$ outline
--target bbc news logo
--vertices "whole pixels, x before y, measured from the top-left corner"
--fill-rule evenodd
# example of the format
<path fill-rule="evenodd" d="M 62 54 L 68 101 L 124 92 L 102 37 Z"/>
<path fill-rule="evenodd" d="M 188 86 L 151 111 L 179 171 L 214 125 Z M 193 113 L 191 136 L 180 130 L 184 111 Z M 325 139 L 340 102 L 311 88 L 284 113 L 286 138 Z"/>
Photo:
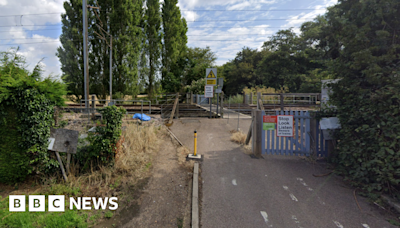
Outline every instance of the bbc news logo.
<path fill-rule="evenodd" d="M 102 198 L 90 197 L 69 197 L 69 209 L 73 211 L 74 207 L 78 210 L 90 210 L 93 208 L 96 210 L 102 209 L 103 210 L 107 209 L 107 205 L 109 210 L 116 210 L 118 207 L 118 197 L 109 197 Z M 45 207 L 46 199 L 45 195 L 29 195 L 28 200 L 28 206 L 29 212 L 45 212 Z M 9 212 L 26 212 L 26 195 L 9 195 Z M 48 212 L 65 212 L 65 195 L 48 195 Z"/>

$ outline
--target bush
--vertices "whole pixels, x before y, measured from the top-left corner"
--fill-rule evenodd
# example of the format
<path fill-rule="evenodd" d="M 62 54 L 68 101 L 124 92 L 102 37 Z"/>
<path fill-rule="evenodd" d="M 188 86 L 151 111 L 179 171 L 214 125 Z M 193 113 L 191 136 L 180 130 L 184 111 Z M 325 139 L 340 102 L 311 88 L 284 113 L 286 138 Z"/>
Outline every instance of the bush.
<path fill-rule="evenodd" d="M 19 56 L 16 49 L 14 52 L 0 52 L 0 132 L 2 136 L 0 139 L 0 182 L 7 183 L 14 183 L 24 180 L 27 175 L 31 173 L 40 174 L 51 172 L 54 168 L 58 167 L 56 160 L 50 158 L 47 149 L 48 139 L 50 135 L 50 127 L 53 126 L 53 111 L 54 105 L 63 105 L 63 100 L 62 96 L 66 94 L 65 85 L 60 82 L 47 78 L 42 81 L 40 76 L 42 71 L 38 64 L 31 73 L 24 68 L 25 63 L 23 57 Z"/>
<path fill-rule="evenodd" d="M 105 126 L 96 126 L 96 133 L 89 135 L 89 139 L 90 145 L 83 150 L 76 154 L 77 159 L 84 166 L 82 170 L 85 170 L 89 164 L 104 165 L 109 165 L 113 164 L 116 152 L 117 152 L 117 144 L 121 136 L 122 117 L 126 112 L 125 108 L 114 106 L 109 106 L 100 110 L 103 116 L 105 122 Z"/>
<path fill-rule="evenodd" d="M 362 188 L 368 193 L 381 192 L 389 193 L 400 198 L 400 113 L 399 109 L 400 101 L 400 63 L 399 59 L 400 53 L 399 37 L 396 29 L 400 24 L 398 17 L 400 8 L 399 1 L 342 1 L 328 12 L 327 18 L 329 26 L 324 27 L 326 34 L 333 34 L 329 43 L 332 48 L 331 53 L 337 53 L 331 67 L 334 73 L 340 76 L 341 80 L 332 86 L 334 92 L 330 100 L 337 108 L 337 114 L 342 127 L 338 133 L 337 156 L 336 160 L 337 166 L 336 170 L 343 175 L 355 186 Z"/>

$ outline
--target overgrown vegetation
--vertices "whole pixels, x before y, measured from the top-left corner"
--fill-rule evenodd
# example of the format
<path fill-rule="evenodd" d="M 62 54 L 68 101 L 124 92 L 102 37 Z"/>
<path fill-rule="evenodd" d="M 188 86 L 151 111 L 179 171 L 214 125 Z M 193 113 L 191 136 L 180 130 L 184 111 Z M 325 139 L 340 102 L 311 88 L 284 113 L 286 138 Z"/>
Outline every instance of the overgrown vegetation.
<path fill-rule="evenodd" d="M 8 52 L 1 52 L 0 79 L 0 133 L 3 137 L 0 137 L 0 182 L 7 183 L 15 183 L 24 180 L 26 176 L 32 173 L 37 174 L 43 174 L 51 172 L 53 169 L 58 167 L 58 163 L 50 157 L 47 151 L 47 141 L 50 134 L 50 127 L 54 125 L 53 116 L 53 109 L 54 105 L 63 105 L 63 95 L 66 95 L 65 85 L 58 81 L 50 78 L 42 79 L 41 74 L 42 70 L 39 63 L 32 72 L 26 71 L 24 58 L 17 53 L 18 49 L 13 49 Z"/>
<path fill-rule="evenodd" d="M 124 141 L 115 157 L 114 166 L 104 165 L 96 167 L 92 167 L 85 173 L 80 172 L 82 166 L 73 158 L 71 168 L 68 178 L 68 183 L 64 183 L 59 173 L 49 176 L 48 180 L 42 183 L 37 183 L 26 189 L 15 190 L 20 194 L 59 195 L 66 195 L 66 197 L 80 197 L 84 196 L 101 197 L 114 195 L 118 195 L 118 203 L 121 208 L 132 201 L 132 192 L 137 184 L 149 177 L 154 155 L 159 149 L 161 139 L 165 132 L 162 126 L 157 126 L 153 124 L 138 127 L 136 124 L 129 124 L 123 132 L 122 137 Z M 103 213 L 96 211 L 89 211 L 67 210 L 63 213 L 28 213 L 30 212 L 14 213 L 8 211 L 8 197 L 0 198 L 0 227 L 51 227 L 89 227 L 95 225 L 102 219 L 106 219 L 114 216 L 114 212 L 106 211 Z"/>
<path fill-rule="evenodd" d="M 115 106 L 108 106 L 98 111 L 102 114 L 105 122 L 105 126 L 96 126 L 96 132 L 89 135 L 89 140 L 90 144 L 86 147 L 80 150 L 76 155 L 77 160 L 83 165 L 82 171 L 85 171 L 89 165 L 96 167 L 100 165 L 113 165 L 114 163 L 115 156 L 121 146 L 120 138 L 121 134 L 122 118 L 126 111 L 124 108 Z"/>
<path fill-rule="evenodd" d="M 400 2 L 395 0 L 383 1 L 369 1 L 352 2 L 342 1 L 337 5 L 330 9 L 325 17 L 326 25 L 320 33 L 321 41 L 321 47 L 330 50 L 328 53 L 332 60 L 330 70 L 342 80 L 331 86 L 334 92 L 330 102 L 337 107 L 337 113 L 342 127 L 337 135 L 338 142 L 337 147 L 336 170 L 345 176 L 352 184 L 365 190 L 372 197 L 376 191 L 388 193 L 400 199 L 400 114 L 399 110 L 400 100 L 400 39 L 398 29 L 400 25 Z"/>

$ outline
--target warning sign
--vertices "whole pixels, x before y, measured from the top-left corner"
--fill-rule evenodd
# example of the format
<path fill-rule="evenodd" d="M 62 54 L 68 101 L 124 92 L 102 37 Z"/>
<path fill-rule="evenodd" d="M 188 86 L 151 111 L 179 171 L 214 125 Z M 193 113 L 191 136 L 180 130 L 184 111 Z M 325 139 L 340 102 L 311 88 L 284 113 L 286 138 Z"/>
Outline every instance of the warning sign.
<path fill-rule="evenodd" d="M 264 115 L 263 118 L 263 123 L 276 123 L 277 121 L 277 116 L 272 116 Z"/>
<path fill-rule="evenodd" d="M 206 80 L 206 85 L 216 85 L 216 80 L 214 79 L 208 79 L 210 80 Z"/>
<path fill-rule="evenodd" d="M 217 68 L 207 68 L 206 71 L 206 85 L 217 85 Z"/>
<path fill-rule="evenodd" d="M 276 128 L 277 116 L 270 116 L 264 115 L 263 118 L 263 130 L 272 131 L 270 130 L 275 130 Z"/>
<path fill-rule="evenodd" d="M 277 118 L 277 136 L 280 137 L 293 137 L 294 135 L 294 122 L 293 115 L 278 115 Z"/>
<path fill-rule="evenodd" d="M 210 70 L 209 74 L 207 76 L 208 79 L 216 79 L 216 77 L 212 70 Z"/>
<path fill-rule="evenodd" d="M 205 89 L 205 98 L 212 98 L 213 96 L 213 88 L 215 87 L 211 86 L 207 86 L 206 84 Z"/>

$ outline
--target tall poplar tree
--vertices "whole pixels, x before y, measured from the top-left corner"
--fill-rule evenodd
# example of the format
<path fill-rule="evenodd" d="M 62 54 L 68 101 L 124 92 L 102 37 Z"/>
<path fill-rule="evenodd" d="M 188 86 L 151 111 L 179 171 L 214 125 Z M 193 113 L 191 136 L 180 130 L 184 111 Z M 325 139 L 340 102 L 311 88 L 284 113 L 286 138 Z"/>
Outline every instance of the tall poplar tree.
<path fill-rule="evenodd" d="M 161 40 L 161 23 L 160 8 L 160 4 L 159 0 L 148 0 L 147 3 L 146 17 L 145 30 L 147 42 L 146 48 L 148 59 L 149 72 L 148 77 L 148 93 L 149 97 L 152 97 L 154 92 L 154 87 L 157 73 L 158 73 L 160 63 L 161 47 L 162 49 Z"/>
<path fill-rule="evenodd" d="M 113 36 L 112 70 L 113 78 L 113 94 L 129 94 L 133 95 L 137 94 L 138 70 L 137 68 L 141 46 L 141 38 L 143 34 L 140 24 L 143 16 L 143 0 L 101 0 L 95 1 L 89 0 L 88 5 L 100 6 L 100 11 L 96 11 L 99 17 L 95 15 L 95 9 L 88 9 L 88 16 L 89 78 L 89 92 L 96 94 L 100 99 L 105 99 L 109 92 L 109 70 L 110 38 L 102 29 Z M 69 0 L 64 3 L 66 14 L 62 14 L 63 31 L 60 39 L 62 46 L 58 48 L 57 55 L 62 65 L 63 79 L 68 85 L 68 90 L 79 98 L 83 96 L 83 40 L 82 33 L 83 29 L 82 16 L 82 1 L 76 0 Z M 104 36 L 107 41 L 100 39 L 95 32 Z M 100 25 L 101 29 L 96 25 Z"/>
<path fill-rule="evenodd" d="M 163 29 L 163 36 L 162 65 L 162 84 L 163 88 L 170 92 L 175 92 L 181 88 L 182 77 L 185 61 L 183 56 L 187 50 L 186 43 L 187 45 L 187 38 L 186 34 L 187 30 L 186 20 L 181 17 L 180 9 L 177 5 L 178 1 L 176 0 L 164 0 L 162 9 Z"/>
<path fill-rule="evenodd" d="M 63 73 L 62 80 L 68 84 L 68 90 L 70 94 L 74 95 L 77 100 L 84 99 L 84 77 L 83 54 L 83 38 L 82 7 L 82 0 L 71 0 L 64 2 L 64 8 L 66 13 L 61 15 L 62 27 L 62 32 L 60 39 L 62 46 L 57 49 L 57 55 L 61 64 L 61 69 Z M 93 18 L 88 15 L 88 22 L 91 22 Z"/>

